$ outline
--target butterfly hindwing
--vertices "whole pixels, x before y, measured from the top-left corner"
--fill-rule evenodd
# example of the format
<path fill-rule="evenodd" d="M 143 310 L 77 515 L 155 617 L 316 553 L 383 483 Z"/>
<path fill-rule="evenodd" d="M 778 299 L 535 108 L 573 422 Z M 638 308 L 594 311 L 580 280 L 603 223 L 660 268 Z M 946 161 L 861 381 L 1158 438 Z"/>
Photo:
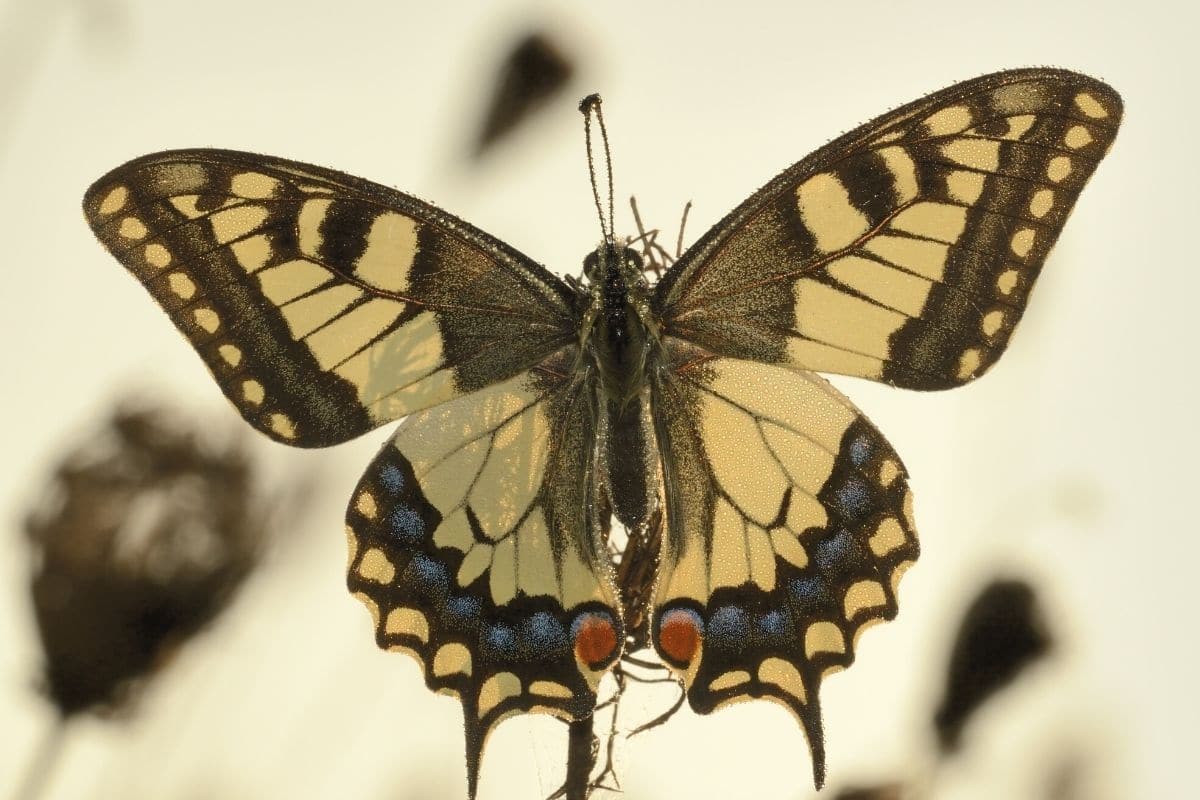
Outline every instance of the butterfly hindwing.
<path fill-rule="evenodd" d="M 999 357 L 1024 309 L 1028 294 L 1081 189 L 1112 142 L 1123 110 L 1117 93 L 1101 82 L 1063 70 L 1027 69 L 998 73 L 953 86 L 893 111 L 832 142 L 779 175 L 703 236 L 658 284 L 655 300 L 665 332 L 698 343 L 715 353 L 821 371 L 865 377 L 908 388 L 939 390 L 977 378 Z"/>
<path fill-rule="evenodd" d="M 480 754 L 488 732 L 503 718 L 519 712 L 542 711 L 573 721 L 592 714 L 598 680 L 619 654 L 624 637 L 619 603 L 598 521 L 593 456 L 595 429 L 591 408 L 593 385 L 566 376 L 573 355 L 560 361 L 408 417 L 372 463 L 354 495 L 346 519 L 350 543 L 349 588 L 373 613 L 379 646 L 409 652 L 421 662 L 429 688 L 459 696 L 466 720 L 470 796 L 474 796 Z"/>
<path fill-rule="evenodd" d="M 856 636 L 867 624 L 895 616 L 898 578 L 919 555 L 906 472 L 891 446 L 848 400 L 817 375 L 744 360 L 716 357 L 687 346 L 677 346 L 673 371 L 655 389 L 656 426 L 661 448 L 668 521 L 653 602 L 654 646 L 661 657 L 682 677 L 692 709 L 705 714 L 726 703 L 753 697 L 770 698 L 788 707 L 803 724 L 810 745 L 817 784 L 823 781 L 824 761 L 818 691 L 822 676 L 853 661 Z"/>
<path fill-rule="evenodd" d="M 334 171 L 260 155 L 214 150 L 163 152 L 134 160 L 96 181 L 84 199 L 85 217 L 103 243 L 145 286 L 201 355 L 228 397 L 251 424 L 279 441 L 300 446 L 322 446 L 344 441 L 383 423 L 518 374 L 576 337 L 578 325 L 568 288 L 560 280 L 509 247 L 448 214 L 405 194 Z"/>

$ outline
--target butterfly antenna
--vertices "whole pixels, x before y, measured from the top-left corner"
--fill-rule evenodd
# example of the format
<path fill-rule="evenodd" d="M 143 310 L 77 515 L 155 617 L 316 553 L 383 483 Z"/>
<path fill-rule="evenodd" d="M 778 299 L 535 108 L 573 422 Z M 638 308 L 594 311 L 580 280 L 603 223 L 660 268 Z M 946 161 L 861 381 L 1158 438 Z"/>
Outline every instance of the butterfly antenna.
<path fill-rule="evenodd" d="M 693 203 L 689 200 L 686 204 L 684 208 L 678 234 L 677 244 L 674 258 L 677 260 L 682 256 L 683 248 L 684 234 L 689 213 Z"/>
<path fill-rule="evenodd" d="M 590 180 L 605 242 L 610 245 L 615 245 L 614 212 L 614 197 L 613 178 L 610 147 L 601 107 L 601 97 L 594 93 L 584 98 L 580 104 L 580 110 L 585 119 L 585 136 Z M 592 123 L 593 117 L 599 129 L 603 150 L 608 192 L 607 216 L 603 207 L 596 172 L 592 132 Z"/>

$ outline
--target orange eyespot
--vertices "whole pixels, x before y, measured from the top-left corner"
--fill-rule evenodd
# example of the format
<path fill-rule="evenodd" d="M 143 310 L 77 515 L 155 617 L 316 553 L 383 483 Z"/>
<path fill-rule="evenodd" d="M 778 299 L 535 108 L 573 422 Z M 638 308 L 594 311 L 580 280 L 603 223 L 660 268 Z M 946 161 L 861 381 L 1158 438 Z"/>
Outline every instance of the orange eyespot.
<path fill-rule="evenodd" d="M 676 608 L 666 612 L 661 616 L 657 633 L 658 646 L 661 653 L 674 663 L 685 666 L 691 663 L 699 651 L 703 637 L 703 623 L 697 613 L 689 609 Z"/>
<path fill-rule="evenodd" d="M 611 619 L 605 614 L 588 612 L 579 616 L 572 627 L 576 657 L 583 663 L 592 668 L 598 668 L 611 661 L 616 652 L 618 644 L 617 631 Z"/>

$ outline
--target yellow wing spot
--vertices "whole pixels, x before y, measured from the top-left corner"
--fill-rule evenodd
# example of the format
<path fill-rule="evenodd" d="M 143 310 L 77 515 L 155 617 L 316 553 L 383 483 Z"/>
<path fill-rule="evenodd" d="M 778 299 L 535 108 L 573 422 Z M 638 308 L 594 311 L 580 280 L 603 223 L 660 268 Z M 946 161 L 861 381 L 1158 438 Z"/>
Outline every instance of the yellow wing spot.
<path fill-rule="evenodd" d="M 1075 105 L 1086 115 L 1093 118 L 1106 118 L 1109 114 L 1100 102 L 1087 92 L 1082 92 L 1074 98 Z"/>
<path fill-rule="evenodd" d="M 296 298 L 310 293 L 332 279 L 334 274 L 323 267 L 305 259 L 296 259 L 260 271 L 256 273 L 262 291 L 265 297 L 276 305 L 283 305 Z"/>
<path fill-rule="evenodd" d="M 330 369 L 346 360 L 395 322 L 405 307 L 403 303 L 381 298 L 374 298 L 332 320 L 328 324 L 305 337 L 305 342 L 322 369 Z M 313 298 L 323 296 L 318 294 L 307 296 Z"/>
<path fill-rule="evenodd" d="M 801 183 L 796 190 L 797 206 L 803 223 L 813 235 L 818 249 L 824 252 L 832 252 L 845 248 L 866 233 L 869 229 L 869 222 L 865 215 L 854 206 L 846 188 L 833 174 L 821 173 Z"/>
<path fill-rule="evenodd" d="M 355 272 L 363 281 L 382 290 L 392 292 L 406 292 L 409 288 L 409 273 L 418 253 L 418 226 L 415 220 L 403 215 L 388 211 L 376 216 L 366 237 L 366 248 L 355 263 Z"/>
<path fill-rule="evenodd" d="M 1029 208 L 1031 215 L 1037 218 L 1041 218 L 1052 208 L 1054 199 L 1054 194 L 1052 190 L 1048 189 L 1041 189 L 1034 194 L 1030 202 Z"/>
<path fill-rule="evenodd" d="M 207 308 L 199 308 L 193 311 L 193 317 L 197 325 L 205 331 L 211 334 L 216 332 L 220 324 L 219 318 L 214 310 Z"/>
<path fill-rule="evenodd" d="M 906 543 L 905 533 L 898 520 L 893 517 L 888 517 L 881 521 L 873 535 L 869 537 L 868 543 L 873 553 L 881 558 Z"/>
<path fill-rule="evenodd" d="M 899 311 L 911 317 L 917 317 L 921 315 L 933 284 L 925 279 L 860 256 L 848 255 L 827 264 L 826 270 L 840 283 L 856 291 L 880 304 Z"/>
<path fill-rule="evenodd" d="M 972 116 L 969 108 L 965 106 L 953 106 L 939 110 L 927 118 L 924 123 L 931 136 L 949 135 L 961 132 L 970 127 L 972 123 Z"/>
<path fill-rule="evenodd" d="M 355 504 L 356 510 L 361 514 L 368 519 L 374 520 L 378 512 L 376 501 L 373 495 L 369 491 L 365 490 L 358 495 Z"/>
<path fill-rule="evenodd" d="M 1011 140 L 1019 140 L 1028 132 L 1036 120 L 1036 116 L 1031 114 L 1013 116 L 1008 118 L 1008 129 L 1003 138 Z"/>
<path fill-rule="evenodd" d="M 891 220 L 891 228 L 936 241 L 952 244 L 958 240 L 965 228 L 967 209 L 961 206 L 932 202 L 921 202 L 910 206 Z"/>
<path fill-rule="evenodd" d="M 480 688 L 478 703 L 478 714 L 480 719 L 505 700 L 520 694 L 522 690 L 519 677 L 512 672 L 501 672 L 487 679 Z"/>
<path fill-rule="evenodd" d="M 168 285 L 171 291 L 178 297 L 183 300 L 190 300 L 195 294 L 197 288 L 195 284 L 187 274 L 182 272 L 175 272 L 168 276 Z"/>
<path fill-rule="evenodd" d="M 914 505 L 913 495 L 911 490 L 906 490 L 902 505 L 902 512 L 905 524 L 908 530 L 915 530 L 915 523 L 913 511 Z"/>
<path fill-rule="evenodd" d="M 128 189 L 124 186 L 116 186 L 103 198 L 98 207 L 98 213 L 105 216 L 113 214 L 123 208 L 128 199 Z"/>
<path fill-rule="evenodd" d="M 231 344 L 222 344 L 218 350 L 219 354 L 224 361 L 231 367 L 236 368 L 240 363 L 242 359 L 242 351 L 237 347 Z"/>
<path fill-rule="evenodd" d="M 351 595 L 365 606 L 372 618 L 374 627 L 378 628 L 380 618 L 380 614 L 378 606 L 367 594 L 360 592 L 355 592 Z"/>
<path fill-rule="evenodd" d="M 847 620 L 852 621 L 861 611 L 886 605 L 887 600 L 882 585 L 874 580 L 863 580 L 855 583 L 848 588 L 844 597 L 844 613 Z"/>
<path fill-rule="evenodd" d="M 407 635 L 416 638 L 423 643 L 428 643 L 430 631 L 428 621 L 424 613 L 416 609 L 400 607 L 392 610 L 387 617 L 384 630 L 389 634 L 398 635 Z"/>
<path fill-rule="evenodd" d="M 698 544 L 689 540 L 683 544 L 682 552 L 674 561 L 674 569 L 667 575 L 659 577 L 656 604 L 661 605 L 671 599 L 686 597 L 702 603 L 707 601 L 709 594 L 709 572 L 705 550 L 702 544 Z M 570 587 L 564 576 L 564 592 Z M 589 572 L 587 576 L 594 584 L 594 577 Z"/>
<path fill-rule="evenodd" d="M 123 219 L 118 229 L 119 235 L 126 239 L 137 240 L 145 238 L 149 232 L 144 223 L 140 220 L 132 216 Z"/>
<path fill-rule="evenodd" d="M 887 309 L 811 278 L 802 278 L 795 283 L 796 320 L 802 320 L 799 332 L 802 336 L 819 341 L 836 343 L 859 354 L 887 358 L 890 338 L 908 319 L 904 314 Z M 769 496 L 767 484 L 759 484 L 755 489 L 763 503 Z M 856 324 L 851 328 L 845 325 L 846 319 L 854 319 Z M 726 458 L 737 460 L 736 452 Z M 773 497 L 778 498 L 781 493 L 775 493 Z"/>
<path fill-rule="evenodd" d="M 1035 241 L 1035 231 L 1030 228 L 1023 228 L 1014 233 L 1011 239 L 1010 246 L 1013 253 L 1019 257 L 1024 258 L 1028 255 Z"/>
<path fill-rule="evenodd" d="M 1004 319 L 1004 311 L 996 309 L 989 312 L 982 317 L 981 330 L 986 336 L 991 337 L 998 333 L 1002 326 Z"/>
<path fill-rule="evenodd" d="M 981 195 L 985 184 L 985 174 L 960 170 L 956 170 L 949 173 L 947 177 L 947 188 L 951 198 L 958 202 L 969 205 L 975 203 Z"/>
<path fill-rule="evenodd" d="M 963 381 L 973 376 L 981 363 L 981 351 L 977 348 L 970 348 L 961 355 L 958 366 L 957 377 Z"/>
<path fill-rule="evenodd" d="M 463 644 L 456 642 L 451 642 L 440 647 L 435 654 L 432 666 L 433 674 L 438 677 L 455 674 L 471 675 L 473 665 L 471 653 Z"/>
<path fill-rule="evenodd" d="M 205 214 L 197 208 L 197 203 L 200 197 L 197 195 L 181 195 L 170 198 L 171 205 L 182 215 L 190 219 L 195 219 Z"/>
<path fill-rule="evenodd" d="M 493 546 L 482 542 L 477 542 L 463 559 L 456 577 L 456 582 L 461 586 L 469 586 L 487 570 L 491 563 Z"/>
<path fill-rule="evenodd" d="M 166 247 L 158 243 L 153 243 L 146 245 L 143 255 L 148 264 L 156 268 L 161 269 L 167 267 L 171 261 L 171 254 Z"/>
<path fill-rule="evenodd" d="M 749 682 L 751 675 L 743 670 L 725 672 L 710 682 L 709 689 L 715 692 L 718 692 L 738 686 Z"/>
<path fill-rule="evenodd" d="M 796 567 L 802 569 L 808 565 L 808 557 L 806 551 L 800 543 L 796 535 L 783 528 L 775 528 L 770 531 L 771 544 L 776 555 Z"/>
<path fill-rule="evenodd" d="M 252 405 L 256 406 L 261 404 L 265 397 L 265 390 L 262 384 L 256 380 L 248 379 L 242 383 L 242 395 L 244 400 Z"/>
<path fill-rule="evenodd" d="M 264 235 L 256 235 L 232 243 L 228 246 L 237 261 L 247 273 L 253 273 L 263 268 L 270 261 L 272 254 L 272 250 L 269 239 Z"/>
<path fill-rule="evenodd" d="M 774 590 L 776 583 L 775 556 L 768 533 L 762 528 L 753 524 L 748 524 L 746 533 L 750 580 L 759 586 L 764 592 L 770 592 Z"/>
<path fill-rule="evenodd" d="M 782 689 L 788 694 L 797 698 L 802 702 L 806 703 L 806 689 L 800 672 L 794 665 L 783 659 L 776 657 L 771 657 L 764 660 L 760 665 L 757 672 L 759 681 L 776 685 Z"/>
<path fill-rule="evenodd" d="M 273 413 L 270 417 L 270 424 L 271 430 L 282 438 L 290 440 L 296 438 L 296 431 L 294 422 L 286 415 L 281 413 Z"/>
<path fill-rule="evenodd" d="M 231 190 L 233 194 L 242 198 L 259 200 L 274 197 L 280 185 L 280 181 L 272 177 L 259 173 L 247 172 L 234 175 L 231 182 Z"/>
<path fill-rule="evenodd" d="M 887 235 L 877 235 L 868 240 L 864 246 L 866 250 L 888 261 L 892 264 L 933 280 L 943 279 L 948 247 L 945 243 Z"/>
<path fill-rule="evenodd" d="M 879 480 L 882 486 L 886 487 L 890 487 L 900 474 L 899 466 L 895 460 L 887 459 L 880 465 Z"/>
<path fill-rule="evenodd" d="M 348 564 L 352 564 L 357 555 L 358 547 L 358 539 L 352 527 L 348 523 L 345 526 L 345 533 L 347 542 Z"/>
<path fill-rule="evenodd" d="M 571 698 L 575 695 L 570 688 L 558 682 L 545 680 L 537 680 L 532 682 L 529 690 L 530 694 L 546 697 L 563 698 Z"/>
<path fill-rule="evenodd" d="M 840 654 L 845 652 L 845 641 L 841 631 L 835 623 L 826 621 L 819 621 L 810 625 L 805 633 L 805 650 L 807 658 L 811 660 L 819 653 L 827 653 Z"/>
<path fill-rule="evenodd" d="M 710 588 L 715 589 L 721 587 L 736 587 L 748 581 L 750 576 L 750 566 L 746 548 L 745 525 L 742 518 L 728 502 L 719 499 L 714 510 L 710 570 Z"/>
<path fill-rule="evenodd" d="M 506 604 L 516 596 L 517 589 L 516 578 L 516 561 L 515 536 L 510 535 L 497 543 L 494 547 L 492 553 L 491 567 L 489 575 L 489 587 L 493 601 L 496 606 L 502 606 Z"/>
<path fill-rule="evenodd" d="M 942 154 L 960 165 L 987 172 L 993 172 L 998 168 L 1000 159 L 1000 141 L 974 138 L 961 138 L 948 142 L 941 147 Z"/>
<path fill-rule="evenodd" d="M 1051 181 L 1056 183 L 1066 178 L 1072 170 L 1072 162 L 1070 158 L 1066 156 L 1057 156 L 1051 159 L 1047 167 L 1047 176 Z"/>
<path fill-rule="evenodd" d="M 1085 126 L 1077 125 L 1068 129 L 1064 138 L 1064 142 L 1070 149 L 1078 149 L 1085 146 L 1093 141 L 1093 137 Z"/>
<path fill-rule="evenodd" d="M 518 589 L 528 596 L 558 596 L 560 592 L 557 582 L 557 573 L 553 547 L 543 512 L 539 509 L 535 509 L 526 518 L 516 535 L 516 578 Z"/>
<path fill-rule="evenodd" d="M 396 572 L 395 567 L 383 551 L 377 548 L 372 548 L 363 553 L 357 571 L 359 576 L 366 580 L 381 584 L 389 584 L 394 580 Z"/>
<path fill-rule="evenodd" d="M 897 146 L 880 149 L 877 154 L 882 157 L 887 167 L 894 179 L 894 188 L 900 202 L 908 202 L 916 198 L 919 192 L 915 162 L 905 149 Z"/>
<path fill-rule="evenodd" d="M 310 257 L 319 254 L 320 249 L 323 239 L 321 232 L 321 226 L 333 201 L 327 198 L 319 198 L 305 201 L 302 205 L 297 220 L 299 250 Z"/>
<path fill-rule="evenodd" d="M 1016 286 L 1019 276 L 1019 271 L 1015 269 L 1008 269 L 999 276 L 997 280 L 997 287 L 1002 294 L 1007 295 L 1011 293 Z"/>
<path fill-rule="evenodd" d="M 442 520 L 435 530 L 433 541 L 437 547 L 450 547 L 464 554 L 470 551 L 474 542 L 474 535 L 471 529 L 465 512 L 462 508 L 458 508 Z"/>
<path fill-rule="evenodd" d="M 226 244 L 243 237 L 259 229 L 266 221 L 269 215 L 268 209 L 263 206 L 246 204 L 225 208 L 211 215 L 209 222 L 216 240 L 221 244 Z"/>

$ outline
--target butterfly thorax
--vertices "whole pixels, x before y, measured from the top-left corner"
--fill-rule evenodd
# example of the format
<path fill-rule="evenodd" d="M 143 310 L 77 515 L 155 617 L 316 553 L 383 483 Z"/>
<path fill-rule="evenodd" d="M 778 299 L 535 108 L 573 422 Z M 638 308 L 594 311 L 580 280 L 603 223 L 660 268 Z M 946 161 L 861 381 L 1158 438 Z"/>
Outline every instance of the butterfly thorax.
<path fill-rule="evenodd" d="M 628 406 L 639 394 L 645 385 L 645 370 L 649 352 L 654 343 L 654 336 L 647 321 L 648 287 L 643 274 L 641 258 L 631 249 L 620 249 L 606 242 L 586 257 L 584 264 L 584 274 L 590 283 L 592 305 L 590 330 L 585 333 L 586 351 L 598 373 L 604 397 L 622 407 Z"/>

